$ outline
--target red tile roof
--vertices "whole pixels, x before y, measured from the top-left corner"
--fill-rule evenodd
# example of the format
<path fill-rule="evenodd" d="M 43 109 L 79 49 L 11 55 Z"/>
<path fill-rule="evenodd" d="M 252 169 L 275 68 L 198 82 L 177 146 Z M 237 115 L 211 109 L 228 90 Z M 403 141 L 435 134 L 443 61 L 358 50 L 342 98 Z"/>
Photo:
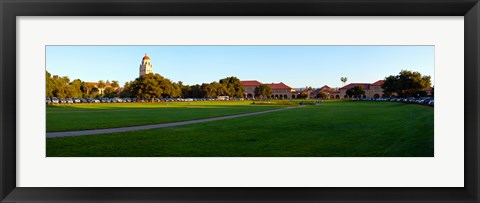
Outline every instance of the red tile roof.
<path fill-rule="evenodd" d="M 332 89 L 327 85 L 325 85 L 320 88 L 319 89 L 321 90 Z"/>
<path fill-rule="evenodd" d="M 339 89 L 350 89 L 356 86 L 361 86 L 365 89 L 363 90 L 368 90 L 370 89 L 370 85 L 372 84 L 366 83 L 351 83 Z"/>
<path fill-rule="evenodd" d="M 384 82 L 384 80 L 379 80 L 374 83 L 370 85 L 374 86 L 381 86 Z"/>
<path fill-rule="evenodd" d="M 243 86 L 259 86 L 262 84 L 256 80 L 247 80 L 245 81 L 240 81 Z"/>
<path fill-rule="evenodd" d="M 274 83 L 266 84 L 272 88 L 270 89 L 292 89 L 292 88 L 286 85 L 282 82 L 278 83 Z"/>

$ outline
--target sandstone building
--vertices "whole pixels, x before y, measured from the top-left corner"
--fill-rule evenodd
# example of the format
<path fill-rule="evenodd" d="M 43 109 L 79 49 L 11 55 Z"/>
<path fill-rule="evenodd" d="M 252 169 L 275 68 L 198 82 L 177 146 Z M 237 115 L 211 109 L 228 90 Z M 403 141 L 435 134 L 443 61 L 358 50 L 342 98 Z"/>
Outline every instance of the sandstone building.
<path fill-rule="evenodd" d="M 142 60 L 139 69 L 139 77 L 146 74 L 153 73 L 153 67 L 150 61 L 150 59 L 148 55 L 146 53 Z"/>

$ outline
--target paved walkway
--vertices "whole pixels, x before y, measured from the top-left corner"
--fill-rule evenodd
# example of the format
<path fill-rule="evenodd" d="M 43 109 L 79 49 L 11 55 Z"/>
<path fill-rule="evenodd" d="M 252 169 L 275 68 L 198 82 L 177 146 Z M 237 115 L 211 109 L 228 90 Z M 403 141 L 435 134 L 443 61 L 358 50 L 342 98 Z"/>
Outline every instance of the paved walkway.
<path fill-rule="evenodd" d="M 183 121 L 170 123 L 156 124 L 139 126 L 125 127 L 114 128 L 102 129 L 88 130 L 76 131 L 54 132 L 46 133 L 46 137 L 49 138 L 57 137 L 76 136 L 88 135 L 101 134 L 110 133 L 123 132 L 152 129 L 177 126 L 192 124 L 197 123 L 201 123 L 228 119 L 256 115 L 274 112 L 295 108 L 298 107 L 287 107 L 289 108 L 284 108 L 257 112 L 241 114 L 226 116 L 210 118 L 194 120 Z"/>

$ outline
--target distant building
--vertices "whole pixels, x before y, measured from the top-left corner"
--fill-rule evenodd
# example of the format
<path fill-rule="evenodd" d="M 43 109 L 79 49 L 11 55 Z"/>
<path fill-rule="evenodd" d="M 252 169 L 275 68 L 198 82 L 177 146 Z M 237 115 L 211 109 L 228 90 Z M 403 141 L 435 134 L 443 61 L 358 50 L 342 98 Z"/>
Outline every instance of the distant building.
<path fill-rule="evenodd" d="M 371 83 L 351 83 L 339 89 L 340 90 L 338 96 L 341 98 L 349 98 L 349 97 L 346 93 L 347 90 L 352 88 L 356 86 L 361 86 L 365 89 L 365 94 L 361 97 L 364 98 L 380 98 L 385 97 L 383 90 L 381 86 L 386 81 L 382 80 L 379 80 L 375 82 L 370 84 Z M 432 88 L 428 87 L 425 91 L 427 96 L 431 95 Z"/>
<path fill-rule="evenodd" d="M 89 84 L 98 89 L 99 92 L 97 92 L 101 95 L 103 95 L 104 91 L 107 87 L 112 87 L 110 83 L 105 83 L 104 87 L 102 88 L 99 87 L 99 83 L 97 82 L 86 82 L 84 83 Z M 114 90 L 116 90 L 119 88 L 114 88 Z"/>
<path fill-rule="evenodd" d="M 241 83 L 244 87 L 245 93 L 245 98 L 250 99 L 254 98 L 255 94 L 254 92 L 256 87 L 259 87 L 262 83 L 258 82 L 260 81 L 252 80 L 248 80 L 244 81 L 241 81 Z"/>
<path fill-rule="evenodd" d="M 272 90 L 272 95 L 270 95 L 270 98 L 275 99 L 290 99 L 295 98 L 294 91 L 294 89 L 287 85 L 282 82 L 278 83 L 269 83 L 265 85 L 268 85 Z M 244 87 L 245 91 L 245 98 L 250 99 L 251 99 L 255 98 L 255 94 L 254 92 L 256 87 L 259 87 L 262 83 L 256 80 L 247 80 L 245 81 L 241 81 L 241 83 Z"/>
<path fill-rule="evenodd" d="M 293 95 L 294 89 L 290 87 L 282 82 L 278 83 L 274 83 L 266 84 L 272 89 L 272 93 L 271 98 L 278 99 L 291 99 Z"/>
<path fill-rule="evenodd" d="M 153 73 L 153 67 L 150 61 L 150 59 L 148 55 L 146 53 L 145 55 L 142 59 L 139 69 L 139 77 L 146 74 Z"/>
<path fill-rule="evenodd" d="M 379 98 L 384 96 L 383 90 L 381 87 L 381 86 L 384 82 L 384 80 L 379 80 L 375 82 L 370 84 L 371 83 L 351 83 L 341 88 L 339 94 L 340 98 L 349 98 L 347 94 L 346 93 L 347 90 L 352 88 L 356 86 L 360 86 L 364 88 L 365 94 L 361 97 L 366 98 Z"/>
<path fill-rule="evenodd" d="M 322 87 L 315 90 L 310 93 L 309 97 L 312 98 L 316 98 L 318 94 L 318 93 L 323 92 L 327 94 L 329 99 L 340 99 L 340 93 L 338 89 L 339 88 L 332 88 L 326 85 L 322 86 Z"/>

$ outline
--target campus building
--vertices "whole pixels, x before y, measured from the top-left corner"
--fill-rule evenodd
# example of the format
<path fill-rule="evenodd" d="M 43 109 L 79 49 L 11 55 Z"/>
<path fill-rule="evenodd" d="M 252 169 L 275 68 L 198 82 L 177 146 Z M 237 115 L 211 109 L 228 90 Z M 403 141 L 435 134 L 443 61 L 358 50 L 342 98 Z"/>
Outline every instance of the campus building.
<path fill-rule="evenodd" d="M 349 98 L 347 94 L 346 95 L 347 90 L 352 88 L 356 86 L 360 86 L 364 88 L 365 94 L 361 97 L 366 98 L 380 98 L 384 96 L 383 90 L 381 86 L 384 82 L 384 80 L 379 80 L 373 83 L 351 83 L 339 89 L 339 97 L 342 98 Z"/>
<path fill-rule="evenodd" d="M 270 95 L 270 98 L 275 99 L 288 99 L 295 98 L 294 89 L 287 85 L 282 82 L 278 83 L 266 83 L 272 90 L 272 95 Z M 246 81 L 241 81 L 241 83 L 244 87 L 245 91 L 245 98 L 250 99 L 256 98 L 255 97 L 255 88 L 259 87 L 262 83 L 256 80 L 244 80 Z"/>
<path fill-rule="evenodd" d="M 329 99 L 340 99 L 340 93 L 338 89 L 339 88 L 332 88 L 326 85 L 322 86 L 322 87 L 310 92 L 309 94 L 309 98 L 316 98 L 318 94 L 318 93 L 323 92 L 327 94 Z"/>
<path fill-rule="evenodd" d="M 139 77 L 146 74 L 153 73 L 153 67 L 150 61 L 150 59 L 148 55 L 146 53 L 145 55 L 142 59 L 139 69 Z"/>
<path fill-rule="evenodd" d="M 100 88 L 99 85 L 99 83 L 97 82 L 86 82 L 84 83 L 89 84 L 98 89 L 98 93 L 101 95 L 105 94 L 104 93 L 104 90 L 108 87 L 112 87 L 110 83 L 106 83 L 105 82 L 104 87 Z M 114 88 L 114 90 L 118 90 L 118 88 Z"/>
<path fill-rule="evenodd" d="M 350 89 L 356 86 L 360 86 L 364 88 L 365 94 L 361 97 L 364 98 L 380 98 L 385 97 L 383 90 L 381 86 L 386 81 L 382 80 L 379 80 L 373 83 L 351 83 L 342 87 L 337 91 L 327 91 L 328 95 L 329 93 L 329 98 L 342 99 L 350 98 L 349 97 L 346 93 L 348 89 Z M 426 89 L 425 88 L 426 94 L 429 96 L 433 94 L 431 94 L 432 88 L 430 87 Z"/>

